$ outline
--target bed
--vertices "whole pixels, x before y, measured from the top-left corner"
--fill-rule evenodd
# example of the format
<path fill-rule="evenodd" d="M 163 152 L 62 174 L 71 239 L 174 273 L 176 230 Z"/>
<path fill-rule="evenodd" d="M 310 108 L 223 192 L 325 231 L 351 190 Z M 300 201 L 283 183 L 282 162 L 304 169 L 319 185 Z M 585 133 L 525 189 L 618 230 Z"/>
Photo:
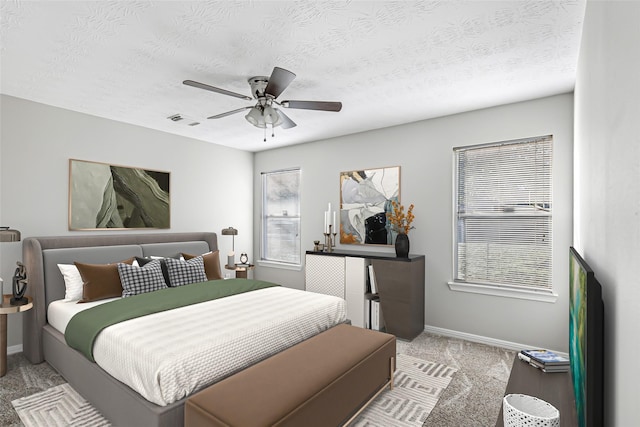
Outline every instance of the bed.
<path fill-rule="evenodd" d="M 57 264 L 77 262 L 99 264 L 113 263 L 131 257 L 171 257 L 178 253 L 202 254 L 217 250 L 216 233 L 165 233 L 161 234 L 137 234 L 28 238 L 23 241 L 23 259 L 28 275 L 28 291 L 34 301 L 34 309 L 26 313 L 23 320 L 24 333 L 23 340 L 24 354 L 33 363 L 47 361 L 81 394 L 115 425 L 180 426 L 184 421 L 184 404 L 189 395 L 301 341 L 345 321 L 344 301 L 317 300 L 328 297 L 276 286 L 187 306 L 114 325 L 101 332 L 95 340 L 96 364 L 67 344 L 59 320 L 50 323 L 48 315 L 65 296 L 65 283 Z M 162 341 L 152 338 L 141 344 L 116 341 L 111 331 L 128 327 L 121 335 L 129 335 L 145 324 L 161 324 Z M 128 366 L 120 372 L 114 369 L 129 359 L 149 370 L 152 380 L 139 380 L 143 376 Z M 310 305 L 304 313 L 288 312 L 287 307 L 303 307 L 309 298 L 314 298 L 308 304 L 326 304 L 321 308 Z M 192 311 L 189 323 L 179 324 L 186 311 Z M 171 349 L 169 356 L 159 353 L 164 347 Z M 139 346 L 130 348 L 128 355 L 124 348 L 134 344 Z M 275 309 L 265 309 L 271 300 Z M 235 327 L 242 327 L 242 331 L 236 332 Z M 218 282 L 231 285 L 233 281 Z M 216 329 L 207 325 L 220 325 Z M 147 331 L 138 333 L 146 337 Z"/>

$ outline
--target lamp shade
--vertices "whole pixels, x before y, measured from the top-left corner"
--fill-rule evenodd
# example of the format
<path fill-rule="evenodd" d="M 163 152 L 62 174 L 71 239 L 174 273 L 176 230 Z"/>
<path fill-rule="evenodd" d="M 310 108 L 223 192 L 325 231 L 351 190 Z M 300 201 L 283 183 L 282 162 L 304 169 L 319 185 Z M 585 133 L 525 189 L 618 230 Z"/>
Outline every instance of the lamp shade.
<path fill-rule="evenodd" d="M 16 242 L 21 240 L 21 235 L 19 231 L 17 230 L 2 226 L 1 228 L 0 226 L 0 242 Z"/>
<path fill-rule="evenodd" d="M 238 230 L 232 227 L 227 227 L 229 228 L 222 229 L 221 234 L 224 235 L 232 235 L 234 236 L 238 234 Z"/>
<path fill-rule="evenodd" d="M 232 235 L 232 252 L 236 251 L 235 250 L 235 234 L 236 236 L 238 234 L 238 230 L 232 227 L 227 227 L 229 228 L 222 229 L 221 234 L 224 235 Z M 228 265 L 232 265 L 234 263 L 232 263 Z M 231 261 L 232 260 L 228 261 L 231 262 Z"/>

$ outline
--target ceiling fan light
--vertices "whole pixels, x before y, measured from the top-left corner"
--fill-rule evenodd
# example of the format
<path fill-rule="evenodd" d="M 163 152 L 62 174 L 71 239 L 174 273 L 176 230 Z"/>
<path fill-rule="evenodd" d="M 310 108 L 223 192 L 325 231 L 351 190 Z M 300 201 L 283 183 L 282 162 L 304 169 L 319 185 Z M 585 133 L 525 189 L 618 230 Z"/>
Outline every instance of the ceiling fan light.
<path fill-rule="evenodd" d="M 276 122 L 280 121 L 281 122 L 280 116 L 277 112 L 271 105 L 268 105 L 264 107 L 263 111 L 264 121 L 266 124 L 270 124 L 274 126 L 277 126 Z"/>
<path fill-rule="evenodd" d="M 263 117 L 262 118 L 262 113 L 257 107 L 253 107 L 245 117 L 246 120 L 253 125 L 257 127 L 265 127 L 265 123 Z"/>
<path fill-rule="evenodd" d="M 273 128 L 277 127 L 283 124 L 283 120 L 280 114 L 279 115 L 276 109 L 275 112 L 277 119 L 272 125 Z"/>

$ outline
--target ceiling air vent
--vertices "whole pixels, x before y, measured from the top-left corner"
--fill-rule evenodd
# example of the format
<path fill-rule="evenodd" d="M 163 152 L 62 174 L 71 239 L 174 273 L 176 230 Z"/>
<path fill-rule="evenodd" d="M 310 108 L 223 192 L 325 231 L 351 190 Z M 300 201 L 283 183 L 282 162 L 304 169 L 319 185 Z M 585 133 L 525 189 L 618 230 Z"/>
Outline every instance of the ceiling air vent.
<path fill-rule="evenodd" d="M 182 125 L 191 127 L 196 126 L 200 124 L 197 120 L 183 115 L 181 114 L 175 114 L 168 117 L 167 118 L 173 122 Z"/>

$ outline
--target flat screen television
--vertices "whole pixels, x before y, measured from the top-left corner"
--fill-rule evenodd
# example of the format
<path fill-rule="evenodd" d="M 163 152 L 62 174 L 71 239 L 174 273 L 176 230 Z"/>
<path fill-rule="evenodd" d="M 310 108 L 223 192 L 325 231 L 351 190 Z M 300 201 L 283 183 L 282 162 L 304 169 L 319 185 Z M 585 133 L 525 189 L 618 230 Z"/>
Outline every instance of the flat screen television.
<path fill-rule="evenodd" d="M 604 309 L 601 286 L 596 279 L 593 271 L 576 250 L 571 246 L 570 251 L 570 304 L 569 345 L 570 367 L 573 385 L 578 423 L 578 427 L 602 427 L 604 422 L 603 412 L 604 398 Z"/>

